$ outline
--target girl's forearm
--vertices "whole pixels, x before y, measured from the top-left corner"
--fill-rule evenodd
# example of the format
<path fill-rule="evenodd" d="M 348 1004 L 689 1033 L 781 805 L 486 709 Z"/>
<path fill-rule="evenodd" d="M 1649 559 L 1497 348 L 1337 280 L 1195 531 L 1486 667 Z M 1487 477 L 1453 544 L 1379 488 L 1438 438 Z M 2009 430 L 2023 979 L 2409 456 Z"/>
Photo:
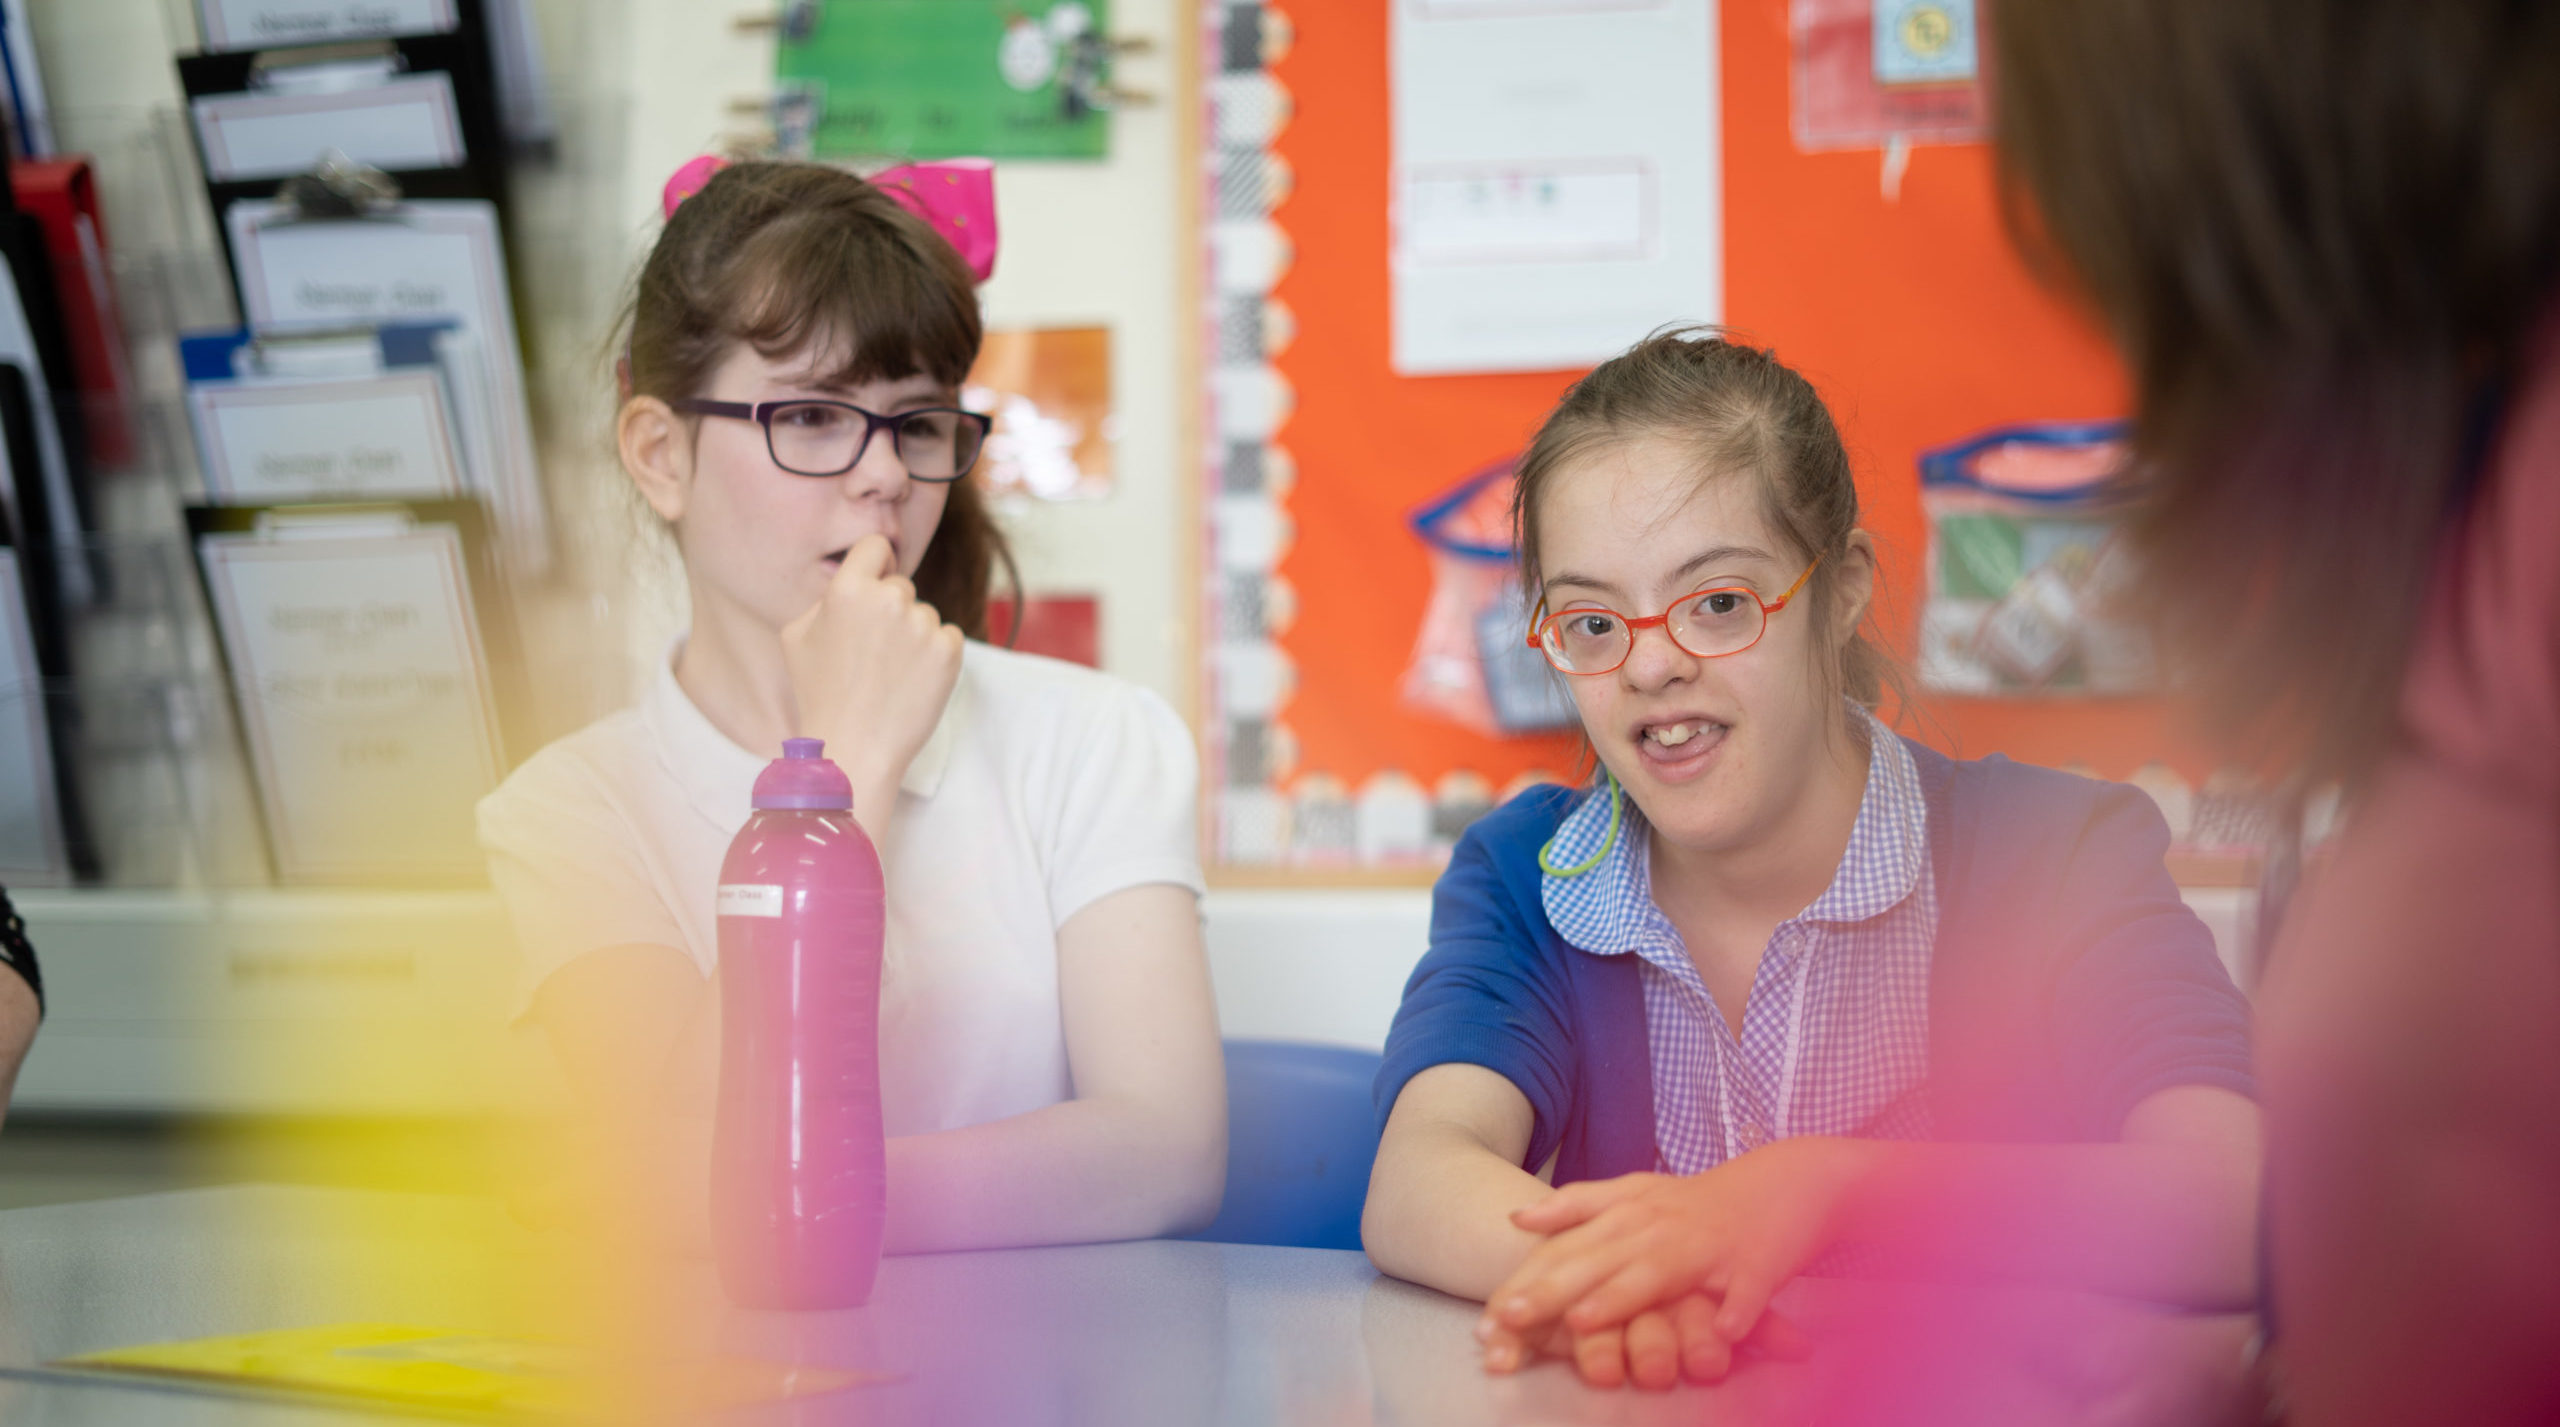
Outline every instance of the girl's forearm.
<path fill-rule="evenodd" d="M 1454 1127 L 1392 1138 L 1374 1168 L 1362 1225 L 1364 1246 L 1382 1271 L 1458 1296 L 1482 1300 L 1514 1271 L 1543 1237 L 1517 1228 L 1508 1217 L 1513 1211 L 1545 1199 L 1550 1187 Z"/>
<path fill-rule="evenodd" d="M 1856 1141 L 1852 1150 L 1870 1161 L 1839 1205 L 1829 1238 L 1875 1250 L 1895 1269 L 1928 1276 L 2025 1280 L 2197 1308 L 2234 1309 L 2250 1306 L 2256 1299 L 2256 1175 L 2253 1161 L 2209 1146 L 2149 1143 L 2025 1146 Z"/>
<path fill-rule="evenodd" d="M 1215 1216 L 1223 1183 L 1224 1159 L 1216 1127 L 1157 1106 L 1095 1097 L 1066 1102 L 987 1124 L 889 1140 L 886 1250 L 893 1254 L 1145 1238 L 1196 1228 Z"/>
<path fill-rule="evenodd" d="M 1215 1216 L 1223 1177 L 1223 1158 L 1213 1157 L 1214 1126 L 1178 1129 L 1160 1109 L 1100 1100 L 1071 1101 L 986 1125 L 888 1140 L 885 1252 L 916 1253 L 1150 1237 L 1197 1227 Z M 591 1217 L 597 1226 L 690 1253 L 708 1252 L 714 1120 L 707 1114 L 672 1114 L 618 1122 L 596 1121 L 561 1152 L 566 1156 L 527 1197 L 539 1219 Z"/>

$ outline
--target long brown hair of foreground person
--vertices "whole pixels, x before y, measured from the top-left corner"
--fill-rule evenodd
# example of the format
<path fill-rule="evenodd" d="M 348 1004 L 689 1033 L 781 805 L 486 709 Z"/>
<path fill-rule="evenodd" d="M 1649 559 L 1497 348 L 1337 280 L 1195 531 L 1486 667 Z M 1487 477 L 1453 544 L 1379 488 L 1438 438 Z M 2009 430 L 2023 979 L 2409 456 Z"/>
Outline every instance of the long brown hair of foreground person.
<path fill-rule="evenodd" d="M 1998 142 L 2013 224 L 2030 255 L 2058 256 L 2112 328 L 2138 389 L 2136 442 L 2149 502 L 2137 529 L 2164 621 L 2193 667 L 2216 723 L 2262 753 L 2282 748 L 2306 777 L 2355 776 L 2384 746 L 2439 536 L 2465 495 L 2481 414 L 2542 310 L 2560 259 L 2560 3 L 2524 0 L 2007 0 L 1997 12 Z"/>
<path fill-rule="evenodd" d="M 879 188 L 843 170 L 810 163 L 742 162 L 723 168 L 673 212 L 641 272 L 624 318 L 627 397 L 697 398 L 734 342 L 773 359 L 812 349 L 849 352 L 850 370 L 829 375 L 845 385 L 924 374 L 957 390 L 981 347 L 982 329 L 971 270 L 951 244 Z M 1000 565 L 1017 592 L 1020 582 L 1009 549 L 974 480 L 951 483 L 943 513 L 913 579 L 918 597 L 969 638 L 985 640 L 994 574 Z"/>

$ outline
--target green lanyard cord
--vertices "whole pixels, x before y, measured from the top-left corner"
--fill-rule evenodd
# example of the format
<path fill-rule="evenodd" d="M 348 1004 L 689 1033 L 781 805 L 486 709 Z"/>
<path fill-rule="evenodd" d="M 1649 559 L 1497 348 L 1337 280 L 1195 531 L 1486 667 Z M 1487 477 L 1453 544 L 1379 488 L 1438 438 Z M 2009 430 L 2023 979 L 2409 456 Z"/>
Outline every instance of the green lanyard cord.
<path fill-rule="evenodd" d="M 1605 774 L 1611 802 L 1609 824 L 1602 843 L 1589 857 L 1569 867 L 1558 866 L 1551 860 L 1554 847 L 1553 837 L 1539 849 L 1538 864 L 1542 872 L 1552 876 L 1569 878 L 1583 875 L 1599 865 L 1611 851 L 1619 832 L 1622 812 L 1619 787 L 1613 775 Z"/>

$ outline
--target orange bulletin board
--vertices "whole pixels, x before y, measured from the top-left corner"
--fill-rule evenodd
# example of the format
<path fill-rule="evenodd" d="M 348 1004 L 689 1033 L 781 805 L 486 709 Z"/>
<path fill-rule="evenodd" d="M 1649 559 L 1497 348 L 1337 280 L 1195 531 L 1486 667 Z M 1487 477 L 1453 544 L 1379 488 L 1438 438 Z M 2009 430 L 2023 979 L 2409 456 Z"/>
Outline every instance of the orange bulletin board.
<path fill-rule="evenodd" d="M 1295 482 L 1283 498 L 1293 538 L 1277 569 L 1295 595 L 1295 617 L 1276 638 L 1294 669 L 1294 689 L 1280 713 L 1295 743 L 1294 779 L 1326 774 L 1349 789 L 1390 768 L 1428 785 L 1453 769 L 1475 770 L 1497 788 L 1525 770 L 1571 771 L 1576 743 L 1566 738 L 1495 739 L 1404 708 L 1397 693 L 1432 580 L 1426 551 L 1406 524 L 1410 511 L 1473 471 L 1516 452 L 1575 372 L 1400 378 L 1389 367 L 1389 14 L 1377 0 L 1284 0 L 1294 45 L 1268 66 L 1293 108 L 1268 145 L 1293 178 L 1271 215 L 1294 254 L 1270 295 L 1294 317 L 1294 335 L 1272 361 L 1295 403 L 1271 439 L 1295 465 Z M 1791 131 L 1788 0 L 1724 0 L 1720 7 L 1727 324 L 1806 374 L 1828 398 L 1853 453 L 1865 515 L 1886 560 L 1879 624 L 1897 652 L 1910 657 L 1927 553 L 1916 466 L 1919 452 L 2005 423 L 2116 417 L 2126 410 L 2126 380 L 2099 331 L 2030 276 L 2002 229 L 1990 151 L 1982 145 L 1919 146 L 1889 200 L 1877 149 L 1801 153 Z M 2041 764 L 2083 763 L 2116 778 L 2158 758 L 2198 777 L 2201 763 L 2175 743 L 2166 708 L 2154 700 L 1932 698 L 1913 730 L 1965 757 L 1998 751 Z"/>

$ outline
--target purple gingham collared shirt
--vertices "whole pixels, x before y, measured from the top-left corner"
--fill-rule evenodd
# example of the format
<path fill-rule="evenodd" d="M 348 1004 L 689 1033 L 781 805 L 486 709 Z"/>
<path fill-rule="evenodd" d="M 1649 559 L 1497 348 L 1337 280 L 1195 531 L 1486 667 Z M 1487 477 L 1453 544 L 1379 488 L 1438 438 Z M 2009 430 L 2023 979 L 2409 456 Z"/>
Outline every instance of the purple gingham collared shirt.
<path fill-rule="evenodd" d="M 1648 830 L 1630 800 L 1619 835 L 1598 864 L 1579 876 L 1544 875 L 1541 897 L 1550 923 L 1565 940 L 1590 954 L 1639 956 L 1650 1042 L 1658 1168 L 1693 1175 L 1776 1138 L 1815 1134 L 1920 1139 L 1930 1130 L 1919 1087 L 1927 1069 L 1928 980 L 1937 915 L 1924 799 L 1912 754 L 1892 731 L 1861 709 L 1872 751 L 1861 805 L 1843 858 L 1830 886 L 1804 911 L 1776 928 L 1761 955 L 1737 1037 L 1714 1002 L 1676 929 L 1651 897 Z M 1550 863 L 1570 868 L 1600 850 L 1608 832 L 1611 799 L 1604 794 L 1587 799 L 1559 828 L 1550 845 Z"/>

